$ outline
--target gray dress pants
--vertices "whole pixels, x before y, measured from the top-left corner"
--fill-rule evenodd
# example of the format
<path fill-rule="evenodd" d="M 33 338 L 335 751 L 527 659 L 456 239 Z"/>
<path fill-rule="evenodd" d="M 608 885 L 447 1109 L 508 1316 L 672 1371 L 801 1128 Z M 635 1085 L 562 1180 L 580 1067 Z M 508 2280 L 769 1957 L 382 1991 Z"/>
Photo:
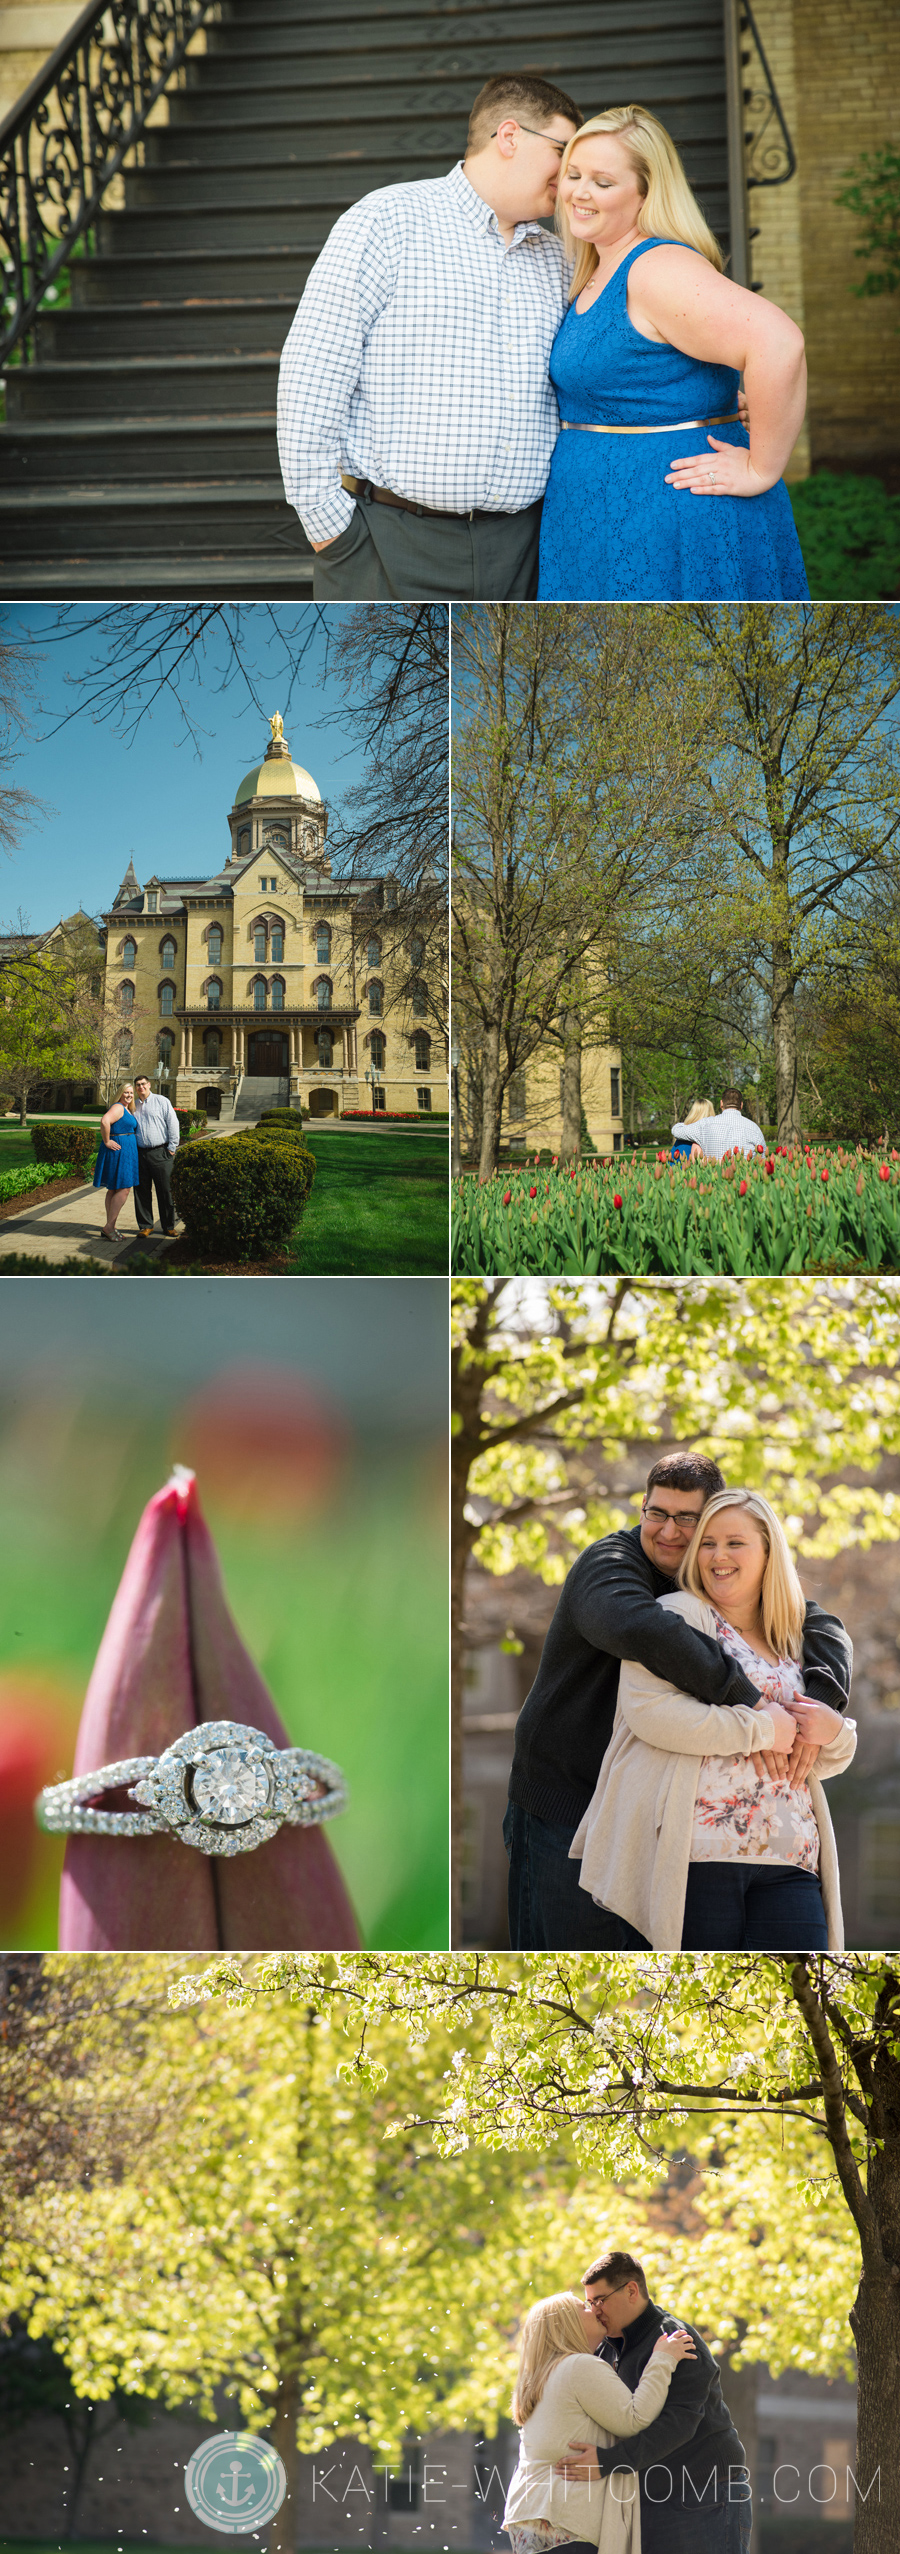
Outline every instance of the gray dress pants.
<path fill-rule="evenodd" d="M 477 600 L 534 599 L 537 592 L 539 535 L 542 499 L 518 513 L 477 519 L 433 517 L 358 498 L 351 522 L 335 541 L 314 557 L 313 588 L 317 602 L 412 600 L 464 601 Z"/>

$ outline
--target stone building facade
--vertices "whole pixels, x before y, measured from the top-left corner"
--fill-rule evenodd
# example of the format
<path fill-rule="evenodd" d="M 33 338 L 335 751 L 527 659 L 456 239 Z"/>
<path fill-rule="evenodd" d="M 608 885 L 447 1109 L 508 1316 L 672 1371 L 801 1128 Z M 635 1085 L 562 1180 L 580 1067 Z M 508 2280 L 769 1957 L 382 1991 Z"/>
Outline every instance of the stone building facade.
<path fill-rule="evenodd" d="M 444 1111 L 448 1106 L 441 992 L 443 920 L 437 900 L 423 885 L 413 926 L 390 879 L 334 876 L 326 850 L 328 816 L 315 779 L 292 757 L 276 717 L 264 759 L 243 777 L 228 816 L 230 846 L 223 868 L 210 877 L 152 875 L 142 885 L 130 864 L 104 921 L 106 935 L 104 1053 L 107 1086 L 144 1073 L 181 1107 L 202 1106 L 213 1116 L 245 1115 L 275 1099 L 304 1106 L 312 1118 L 338 1117 L 347 1111 Z"/>
<path fill-rule="evenodd" d="M 896 294 L 860 299 L 854 293 L 866 266 L 856 255 L 863 233 L 857 216 L 836 201 L 846 171 L 865 154 L 900 145 L 900 15 L 895 0 L 753 0 L 752 28 L 742 11 L 740 41 L 746 117 L 745 158 L 748 184 L 751 280 L 804 329 L 809 369 L 808 418 L 786 475 L 791 479 L 828 466 L 887 472 L 893 484 L 900 464 L 896 423 L 900 383 L 900 303 Z M 774 116 L 765 106 L 765 77 L 753 30 L 758 33 L 797 165 L 785 182 L 758 182 L 788 165 Z"/>

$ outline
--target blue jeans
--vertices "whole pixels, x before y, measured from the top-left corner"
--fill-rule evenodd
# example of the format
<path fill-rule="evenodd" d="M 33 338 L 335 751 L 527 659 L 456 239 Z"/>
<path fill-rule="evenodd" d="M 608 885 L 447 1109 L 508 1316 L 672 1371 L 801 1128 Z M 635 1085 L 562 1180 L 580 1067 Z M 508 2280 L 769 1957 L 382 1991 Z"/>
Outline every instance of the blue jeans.
<path fill-rule="evenodd" d="M 818 1877 L 787 1865 L 727 1862 L 690 1864 L 680 1949 L 687 1951 L 827 1950 L 827 1924 Z M 645 1949 L 650 1947 L 634 1928 L 623 1924 L 624 1948 Z"/>
<path fill-rule="evenodd" d="M 502 1826 L 510 1866 L 508 1898 L 510 1944 L 514 1950 L 617 1950 L 623 1946 L 623 1928 L 619 1918 L 595 1905 L 589 1893 L 579 1886 L 580 1863 L 567 1858 L 576 1827 L 548 1824 L 510 1802 Z"/>

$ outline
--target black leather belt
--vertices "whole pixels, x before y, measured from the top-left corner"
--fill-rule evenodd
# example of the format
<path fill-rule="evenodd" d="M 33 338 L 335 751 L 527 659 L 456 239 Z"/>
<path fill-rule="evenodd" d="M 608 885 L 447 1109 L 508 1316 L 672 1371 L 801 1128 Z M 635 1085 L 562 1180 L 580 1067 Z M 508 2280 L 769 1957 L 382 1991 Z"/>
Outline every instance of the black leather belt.
<path fill-rule="evenodd" d="M 499 516 L 483 510 L 472 509 L 462 513 L 433 508 L 408 500 L 393 492 L 374 486 L 370 481 L 344 476 L 341 484 L 355 497 L 376 502 L 422 517 L 455 523 L 496 522 Z"/>

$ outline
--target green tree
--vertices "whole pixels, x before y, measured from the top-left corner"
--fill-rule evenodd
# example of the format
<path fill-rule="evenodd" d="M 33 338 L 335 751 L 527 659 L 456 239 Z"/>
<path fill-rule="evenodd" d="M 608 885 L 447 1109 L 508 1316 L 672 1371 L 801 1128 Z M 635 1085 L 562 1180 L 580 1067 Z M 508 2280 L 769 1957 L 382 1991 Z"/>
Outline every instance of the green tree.
<path fill-rule="evenodd" d="M 716 742 L 706 782 L 708 824 L 718 835 L 736 897 L 735 940 L 742 945 L 749 974 L 770 1009 L 779 1141 L 794 1142 L 801 1135 L 796 1010 L 796 991 L 840 939 L 849 914 L 896 884 L 900 854 L 900 756 L 895 709 L 900 693 L 900 625 L 892 609 L 864 604 L 689 606 L 683 608 L 695 644 L 694 675 L 714 699 Z"/>
<path fill-rule="evenodd" d="M 340 2013 L 320 1998 L 241 2011 L 202 2004 L 166 2012 L 165 1989 L 180 1963 L 109 1956 L 99 1985 L 100 2009 L 71 2015 L 70 2041 L 104 2108 L 112 2085 L 138 2120 L 157 2110 L 153 2144 L 125 2145 L 115 2172 L 95 2153 L 89 2176 L 50 2171 L 22 2191 L 4 2246 L 0 2310 L 62 2356 L 78 2403 L 121 2405 L 119 2398 L 160 2397 L 172 2406 L 196 2402 L 213 2419 L 215 2390 L 223 2386 L 249 2428 L 269 2428 L 287 2467 L 291 2492 L 282 2542 L 290 2542 L 298 2455 L 352 2434 L 390 2463 L 407 2433 L 495 2421 L 508 2396 L 516 2287 L 557 2283 L 561 2206 L 544 2159 L 510 2176 L 506 2159 L 477 2148 L 447 2164 L 412 2115 L 432 2109 L 454 2048 L 445 2031 L 420 2050 L 402 2025 L 378 2033 L 390 2074 L 370 2078 L 346 2060 Z M 47 2043 L 42 2091 L 49 2111 L 64 2110 L 73 2090 L 58 2048 Z M 47 1961 L 62 2006 L 83 1962 Z M 563 2159 L 554 2169 L 561 2192 L 576 2178 Z M 144 2041 L 148 1995 L 155 2006 L 152 2045 Z"/>
<path fill-rule="evenodd" d="M 450 2159 L 480 2146 L 493 2154 L 540 2153 L 557 2140 L 612 2181 L 664 2179 L 676 2152 L 698 2154 L 711 2164 L 710 2196 L 700 2207 L 725 2239 L 691 2281 L 694 2313 L 726 2330 L 747 2318 L 746 2352 L 782 2366 L 835 2365 L 835 2307 L 840 2294 L 860 2365 L 854 2554 L 894 2554 L 900 2532 L 900 2060 L 900 1977 L 891 1956 L 852 1954 L 792 1959 L 744 1955 L 567 1954 L 497 1959 L 475 1954 L 342 1957 L 329 1972 L 315 1955 L 275 1955 L 250 1975 L 225 1958 L 180 1991 L 247 2001 L 272 1991 L 341 2011 L 362 2081 L 390 2082 L 390 2057 L 379 2036 L 404 2021 L 418 2047 L 432 2030 L 453 2032 L 457 2049 L 448 2085 L 428 2122 L 440 2153 Z"/>
<path fill-rule="evenodd" d="M 605 1033 L 615 944 L 627 911 L 665 878 L 676 844 L 689 837 L 707 708 L 660 637 L 656 612 L 613 607 L 600 618 L 580 607 L 554 605 L 524 616 L 514 605 L 466 606 L 454 619 L 454 668 L 457 704 L 454 756 L 455 843 L 453 868 L 454 1000 L 460 1042 L 478 1055 L 480 1179 L 489 1179 L 497 1165 L 504 1097 L 510 1082 L 550 1039 L 561 1047 L 564 1067 L 564 1153 L 578 1155 L 581 1112 L 580 1055 L 588 1037 Z"/>
<path fill-rule="evenodd" d="M 85 915 L 37 939 L 22 929 L 0 980 L 0 1074 L 19 1102 L 20 1121 L 26 1125 L 29 1095 L 42 1080 L 95 1075 L 99 1043 L 101 962 L 96 931 Z"/>
<path fill-rule="evenodd" d="M 597 1537 L 635 1520 L 607 1488 L 608 1466 L 631 1447 L 689 1445 L 714 1457 L 731 1483 L 761 1488 L 774 1500 L 796 1551 L 821 1556 L 900 1534 L 900 1499 L 870 1480 L 882 1456 L 900 1451 L 900 1300 L 891 1280 L 818 1284 L 805 1280 L 560 1282 L 539 1287 L 510 1279 L 457 1281 L 451 1297 L 451 1587 L 455 1868 L 460 1870 L 462 1650 L 465 1575 L 470 1557 L 500 1577 L 520 1564 L 559 1586 L 578 1553 Z M 834 1477 L 852 1467 L 864 1476 L 853 1487 Z"/>

